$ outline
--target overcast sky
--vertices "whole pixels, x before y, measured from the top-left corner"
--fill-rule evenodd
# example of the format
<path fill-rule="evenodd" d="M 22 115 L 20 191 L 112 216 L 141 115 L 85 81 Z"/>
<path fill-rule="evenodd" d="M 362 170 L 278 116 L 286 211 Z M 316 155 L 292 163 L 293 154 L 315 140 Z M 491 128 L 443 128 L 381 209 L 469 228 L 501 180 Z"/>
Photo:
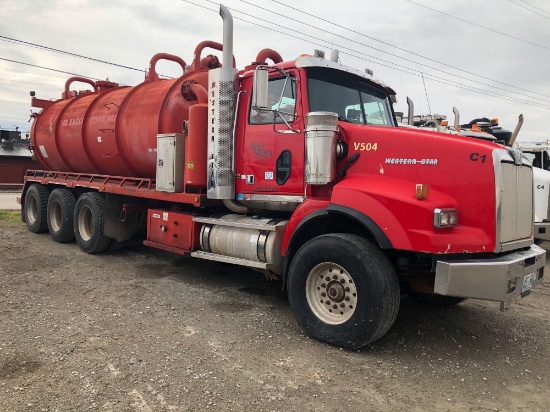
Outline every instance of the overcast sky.
<path fill-rule="evenodd" d="M 458 106 L 463 124 L 477 117 L 497 117 L 503 127 L 513 130 L 520 112 L 526 117 L 519 139 L 529 141 L 549 139 L 548 115 L 550 110 L 550 5 L 547 0 L 345 0 L 333 1 L 305 0 L 223 0 L 234 16 L 234 49 L 238 68 L 243 67 L 253 61 L 258 51 L 267 47 L 275 49 L 288 61 L 317 49 L 325 50 L 328 57 L 333 47 L 339 49 L 341 63 L 360 69 L 367 68 L 397 92 L 396 111 L 406 111 L 406 96 L 415 102 L 416 114 L 439 113 L 453 119 L 452 107 Z M 218 4 L 207 0 L 94 0 L 3 0 L 0 35 L 143 70 L 147 68 L 150 58 L 157 52 L 175 53 L 191 64 L 195 45 L 204 39 L 222 42 L 222 21 L 217 12 Z M 69 75 L 0 60 L 0 128 L 20 127 L 22 131 L 29 130 L 30 90 L 42 99 L 60 98 L 65 82 Z M 143 72 L 68 56 L 0 39 L 0 58 L 18 61 L 97 78 L 107 78 L 122 84 L 135 85 L 143 81 Z M 156 70 L 163 75 L 178 76 L 181 70 L 174 63 L 160 62 Z"/>

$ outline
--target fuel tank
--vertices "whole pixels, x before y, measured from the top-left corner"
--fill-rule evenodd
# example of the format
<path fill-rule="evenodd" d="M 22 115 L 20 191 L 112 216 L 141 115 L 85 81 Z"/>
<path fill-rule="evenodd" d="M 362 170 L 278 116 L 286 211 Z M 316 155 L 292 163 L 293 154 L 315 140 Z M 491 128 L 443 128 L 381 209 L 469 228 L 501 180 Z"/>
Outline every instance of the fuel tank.
<path fill-rule="evenodd" d="M 149 72 L 144 82 L 134 87 L 123 86 L 107 81 L 95 82 L 85 78 L 74 77 L 67 80 L 61 100 L 51 101 L 33 99 L 33 106 L 44 108 L 35 118 L 31 132 L 31 144 L 39 161 L 50 170 L 59 171 L 148 178 L 156 178 L 156 145 L 157 134 L 182 133 L 182 122 L 189 119 L 189 110 L 192 105 L 207 103 L 208 69 L 218 67 L 220 63 L 214 55 L 200 60 L 199 44 L 195 54 L 197 60 L 189 70 L 181 58 L 163 53 L 155 55 L 151 60 Z M 183 76 L 173 79 L 160 79 L 155 70 L 155 63 L 161 59 L 174 61 L 182 67 Z M 73 82 L 84 82 L 90 84 L 94 90 L 79 93 L 69 90 Z M 203 42 L 202 47 L 222 48 L 219 44 L 212 42 Z"/>

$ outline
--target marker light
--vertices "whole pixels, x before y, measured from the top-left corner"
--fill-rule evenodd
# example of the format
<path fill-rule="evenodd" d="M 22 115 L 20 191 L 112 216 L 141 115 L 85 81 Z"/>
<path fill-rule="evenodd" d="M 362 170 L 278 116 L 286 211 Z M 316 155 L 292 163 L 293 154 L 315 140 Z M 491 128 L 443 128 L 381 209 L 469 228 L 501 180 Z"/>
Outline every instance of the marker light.
<path fill-rule="evenodd" d="M 480 132 L 481 130 L 478 125 L 479 124 L 475 123 L 471 126 L 471 130 L 475 132 Z"/>
<path fill-rule="evenodd" d="M 441 126 L 448 126 L 448 121 L 446 120 L 442 120 L 441 122 Z"/>
<path fill-rule="evenodd" d="M 492 118 L 490 122 L 492 126 L 497 126 L 498 124 L 498 118 Z"/>
<path fill-rule="evenodd" d="M 452 227 L 457 226 L 458 222 L 458 211 L 455 209 L 446 208 L 448 209 L 442 209 L 436 208 L 434 211 L 434 227 L 439 228 Z"/>
<path fill-rule="evenodd" d="M 429 196 L 429 185 L 423 184 L 417 184 L 416 187 L 416 198 L 421 200 L 423 199 L 427 199 Z"/>

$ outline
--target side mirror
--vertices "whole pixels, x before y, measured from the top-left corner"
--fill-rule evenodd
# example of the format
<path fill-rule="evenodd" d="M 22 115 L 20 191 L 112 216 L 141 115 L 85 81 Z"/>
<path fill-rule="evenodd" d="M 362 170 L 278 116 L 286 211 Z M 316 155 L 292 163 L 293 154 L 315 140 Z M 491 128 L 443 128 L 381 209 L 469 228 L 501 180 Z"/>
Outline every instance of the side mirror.
<path fill-rule="evenodd" d="M 267 70 L 264 70 L 257 68 L 254 73 L 253 84 L 252 107 L 258 110 L 268 110 L 268 78 L 269 74 Z"/>

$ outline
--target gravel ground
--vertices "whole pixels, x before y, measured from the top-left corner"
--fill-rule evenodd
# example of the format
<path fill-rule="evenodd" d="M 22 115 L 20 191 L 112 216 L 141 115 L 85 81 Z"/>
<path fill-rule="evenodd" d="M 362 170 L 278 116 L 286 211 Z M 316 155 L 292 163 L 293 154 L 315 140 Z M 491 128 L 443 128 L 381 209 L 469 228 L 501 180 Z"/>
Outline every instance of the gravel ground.
<path fill-rule="evenodd" d="M 278 283 L 263 279 L 261 274 L 241 268 L 189 259 L 136 245 L 121 251 L 94 256 L 83 254 L 75 244 L 56 244 L 46 235 L 30 234 L 23 225 L 0 225 L 0 411 L 202 411 L 207 410 L 302 411 L 306 410 L 343 411 L 550 411 L 550 287 L 548 281 L 502 314 L 497 303 L 468 301 L 449 309 L 433 309 L 403 298 L 398 319 L 386 337 L 361 351 L 349 352 L 308 339 L 298 327 Z"/>

